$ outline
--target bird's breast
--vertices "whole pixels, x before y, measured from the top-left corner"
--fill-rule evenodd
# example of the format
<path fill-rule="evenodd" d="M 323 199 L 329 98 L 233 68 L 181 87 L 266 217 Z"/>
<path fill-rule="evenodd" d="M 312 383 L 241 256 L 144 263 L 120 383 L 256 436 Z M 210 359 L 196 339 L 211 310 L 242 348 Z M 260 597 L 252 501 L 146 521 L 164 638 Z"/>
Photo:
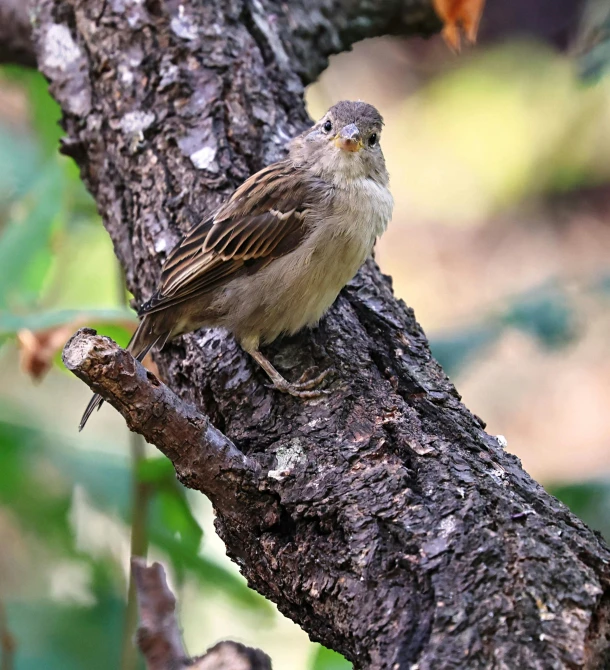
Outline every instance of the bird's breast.
<path fill-rule="evenodd" d="M 253 276 L 236 281 L 229 290 L 230 303 L 229 320 L 225 325 L 244 341 L 272 341 L 282 333 L 295 333 L 307 326 L 315 325 L 335 300 L 343 287 L 353 278 L 372 250 L 376 239 L 385 229 L 391 215 L 392 201 L 388 190 L 373 183 L 346 188 L 335 194 L 330 207 L 325 210 L 310 211 L 310 233 L 294 251 L 275 260 Z"/>
<path fill-rule="evenodd" d="M 376 239 L 385 229 L 391 215 L 392 201 L 388 190 L 372 182 L 364 185 L 360 184 L 336 194 L 331 211 L 319 216 L 312 221 L 312 232 L 297 250 L 270 265 L 268 278 L 275 287 L 273 304 L 267 306 L 266 312 L 269 316 L 269 324 L 274 324 L 263 339 L 274 339 L 281 332 L 295 333 L 305 326 L 315 325 L 324 313 L 332 304 L 343 287 L 353 278 L 372 250 Z"/>

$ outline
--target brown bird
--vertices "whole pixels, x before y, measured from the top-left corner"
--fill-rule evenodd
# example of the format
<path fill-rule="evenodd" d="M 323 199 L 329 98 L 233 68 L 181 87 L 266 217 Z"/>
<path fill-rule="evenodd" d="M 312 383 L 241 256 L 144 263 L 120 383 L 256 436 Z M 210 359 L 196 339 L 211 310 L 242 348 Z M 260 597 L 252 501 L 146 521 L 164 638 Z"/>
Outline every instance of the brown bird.
<path fill-rule="evenodd" d="M 291 141 L 288 158 L 268 166 L 245 181 L 213 216 L 194 227 L 170 254 L 164 266 L 158 290 L 139 310 L 141 321 L 127 348 L 140 362 L 153 346 L 161 348 L 170 338 L 203 327 L 222 327 L 228 330 L 267 373 L 276 389 L 304 399 L 321 395 L 315 388 L 328 372 L 308 381 L 292 383 L 286 380 L 259 350 L 259 345 L 316 324 L 371 253 L 377 237 L 383 233 L 391 217 L 393 202 L 388 186 L 389 179 L 379 141 L 383 122 L 378 110 L 363 102 L 342 101 L 333 106 L 315 125 Z M 93 410 L 104 402 L 97 393 L 88 404 L 79 426 L 81 431 Z"/>

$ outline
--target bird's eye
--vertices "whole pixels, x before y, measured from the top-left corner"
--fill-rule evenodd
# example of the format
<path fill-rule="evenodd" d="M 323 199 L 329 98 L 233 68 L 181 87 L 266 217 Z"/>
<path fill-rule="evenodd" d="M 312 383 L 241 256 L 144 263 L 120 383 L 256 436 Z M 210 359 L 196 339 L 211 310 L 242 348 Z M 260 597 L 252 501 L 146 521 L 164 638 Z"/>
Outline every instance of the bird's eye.
<path fill-rule="evenodd" d="M 323 127 L 324 131 L 328 133 L 332 130 L 332 122 L 329 120 L 328 120 L 324 123 Z"/>
<path fill-rule="evenodd" d="M 368 141 L 369 146 L 374 147 L 377 142 L 377 140 L 378 138 L 376 133 L 374 133 L 370 135 Z"/>

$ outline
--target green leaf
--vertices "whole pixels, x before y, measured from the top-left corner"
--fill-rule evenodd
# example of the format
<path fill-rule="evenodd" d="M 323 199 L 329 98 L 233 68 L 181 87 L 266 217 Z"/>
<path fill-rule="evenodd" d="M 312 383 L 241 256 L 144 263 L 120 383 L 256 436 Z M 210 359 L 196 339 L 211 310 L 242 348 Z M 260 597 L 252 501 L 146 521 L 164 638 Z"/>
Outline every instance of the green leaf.
<path fill-rule="evenodd" d="M 558 289 L 550 288 L 542 288 L 531 292 L 516 300 L 501 319 L 504 324 L 514 327 L 529 333 L 538 339 L 540 343 L 548 348 L 557 348 L 563 346 L 573 340 L 576 334 L 576 326 L 572 308 L 569 304 L 566 295 Z"/>
<path fill-rule="evenodd" d="M 564 346 L 573 340 L 577 333 L 575 314 L 563 289 L 559 286 L 544 284 L 514 299 L 510 305 L 503 313 L 488 315 L 484 321 L 452 333 L 441 335 L 433 335 L 430 339 L 431 351 L 449 376 L 453 376 L 461 372 L 465 366 L 495 343 L 508 327 L 516 328 L 533 336 L 546 348 L 556 348 Z M 594 287 L 603 291 L 603 278 Z"/>
<path fill-rule="evenodd" d="M 24 291 L 27 286 L 29 294 L 32 289 L 32 263 L 42 261 L 48 266 L 44 255 L 52 255 L 49 247 L 51 232 L 61 209 L 61 178 L 57 170 L 50 168 L 45 170 L 43 176 L 29 194 L 28 202 L 24 203 L 26 213 L 21 217 L 14 217 L 7 225 L 0 237 L 0 309 L 5 308 L 12 303 L 25 301 Z M 38 281 L 40 285 L 45 276 L 41 276 Z"/>
<path fill-rule="evenodd" d="M 170 482 L 175 482 L 176 478 L 175 471 L 172 463 L 168 458 L 164 457 L 153 457 L 142 460 L 138 465 L 137 475 L 139 480 L 144 483 L 159 485 L 164 485 Z"/>
<path fill-rule="evenodd" d="M 42 149 L 45 157 L 58 156 L 59 140 L 64 134 L 60 124 L 62 116 L 61 108 L 50 94 L 48 82 L 40 72 L 34 69 L 11 66 L 1 66 L 0 71 L 0 76 L 20 85 L 26 91 L 29 98 L 29 110 L 34 128 L 38 137 L 39 145 Z"/>
<path fill-rule="evenodd" d="M 442 366 L 446 374 L 451 377 L 459 373 L 472 359 L 481 354 L 497 340 L 502 330 L 499 326 L 493 323 L 489 323 L 468 328 L 455 333 L 448 334 L 444 336 L 433 336 L 430 341 L 431 350 L 434 356 Z"/>
<path fill-rule="evenodd" d="M 137 319 L 134 319 L 135 315 L 131 312 L 131 319 L 129 319 L 133 324 L 133 328 L 127 328 L 117 323 L 103 321 L 98 319 L 95 314 L 88 315 L 86 326 L 95 330 L 100 334 L 110 338 L 123 348 L 127 347 L 137 323 Z"/>
<path fill-rule="evenodd" d="M 546 487 L 548 492 L 566 504 L 571 510 L 575 514 L 594 529 L 602 533 L 606 540 L 610 540 L 610 482 L 604 481 L 590 481 L 581 483 L 550 485 Z"/>
<path fill-rule="evenodd" d="M 70 483 L 48 457 L 46 441 L 41 433 L 35 430 L 0 421 L 0 505 L 8 506 L 22 528 L 36 534 L 38 538 L 62 553 L 72 553 L 72 536 L 68 521 L 68 513 L 71 502 L 72 488 Z M 9 408 L 4 408 L 4 412 L 10 412 Z"/>
<path fill-rule="evenodd" d="M 149 484 L 151 489 L 150 514 L 151 521 L 150 525 L 157 542 L 161 541 L 165 538 L 177 538 L 184 546 L 186 550 L 197 554 L 201 543 L 203 532 L 193 514 L 187 501 L 185 488 L 178 482 L 172 463 L 166 457 L 157 457 L 144 460 L 138 466 L 137 476 L 141 482 Z M 181 567 L 178 560 L 177 567 Z"/>
<path fill-rule="evenodd" d="M 7 204 L 11 201 L 20 198 L 31 186 L 35 180 L 41 165 L 40 154 L 37 146 L 29 136 L 23 133 L 16 132 L 10 127 L 0 124 L 0 206 Z"/>
<path fill-rule="evenodd" d="M 248 609 L 254 609 L 259 613 L 271 615 L 272 609 L 265 599 L 249 588 L 243 579 L 216 563 L 201 555 L 199 551 L 203 532 L 192 512 L 186 496 L 186 489 L 177 481 L 174 468 L 170 460 L 164 457 L 154 457 L 142 461 L 138 467 L 138 479 L 152 487 L 149 514 L 148 530 L 151 543 L 167 554 L 177 578 L 181 581 L 188 574 L 197 577 L 206 588 L 218 589 Z"/>
<path fill-rule="evenodd" d="M 7 606 L 7 618 L 17 641 L 16 656 L 16 670 L 83 670 L 105 670 L 119 667 L 120 644 L 124 617 L 124 600 L 116 594 L 116 581 L 113 577 L 114 566 L 108 562 L 89 562 L 91 577 L 89 603 L 82 604 L 58 601 L 25 599 L 21 601 L 8 601 Z M 83 568 L 87 569 L 87 562 L 83 561 Z"/>
<path fill-rule="evenodd" d="M 151 536 L 154 535 L 156 542 L 163 541 L 162 537 L 166 536 L 181 542 L 187 552 L 198 553 L 203 534 L 202 530 L 192 514 L 183 491 L 176 480 L 174 485 L 170 486 L 166 485 L 161 487 L 157 485 L 151 506 L 150 514 L 154 520 Z M 180 567 L 179 560 L 176 567 Z"/>
<path fill-rule="evenodd" d="M 15 335 L 20 329 L 28 329 L 34 331 L 42 330 L 75 322 L 82 322 L 93 328 L 99 329 L 100 333 L 112 338 L 123 347 L 131 336 L 130 330 L 116 323 L 123 321 L 137 323 L 134 312 L 126 308 L 108 308 L 104 309 L 78 310 L 80 309 L 54 310 L 21 314 L 5 311 L 0 311 L 0 336 Z"/>
<path fill-rule="evenodd" d="M 311 670 L 351 670 L 352 664 L 348 661 L 340 654 L 321 645 L 318 645 L 317 651 L 312 661 Z"/>
<path fill-rule="evenodd" d="M 154 524 L 149 533 L 151 543 L 159 549 L 166 553 L 178 580 L 184 579 L 187 574 L 196 578 L 205 589 L 213 589 L 229 598 L 244 611 L 249 610 L 256 613 L 258 617 L 272 618 L 274 611 L 270 603 L 256 592 L 248 587 L 244 579 L 203 555 L 195 553 L 181 540 L 160 529 L 159 524 Z"/>
<path fill-rule="evenodd" d="M 110 514 L 117 514 L 128 523 L 131 511 L 130 489 L 131 483 L 130 462 L 127 455 L 121 456 L 105 452 L 97 448 L 95 442 L 89 442 L 86 449 L 79 448 L 75 441 L 74 445 L 65 442 L 61 444 L 54 444 L 50 457 L 53 463 L 70 482 L 71 487 L 77 484 L 83 487 L 92 503 L 99 509 Z"/>
<path fill-rule="evenodd" d="M 203 556 L 199 552 L 203 531 L 194 517 L 187 500 L 184 487 L 177 481 L 173 467 L 166 457 L 145 459 L 138 469 L 138 477 L 152 486 L 148 523 L 148 532 L 151 544 L 166 555 L 179 580 L 191 574 L 206 588 L 213 588 L 223 593 L 246 609 L 255 611 L 260 615 L 272 616 L 273 609 L 264 598 L 249 588 L 241 577 Z M 54 462 L 60 471 L 73 482 L 83 486 L 91 500 L 100 510 L 118 514 L 129 524 L 131 514 L 130 497 L 130 477 L 127 458 L 121 459 L 99 452 L 90 447 L 86 451 L 64 448 L 54 450 Z"/>
<path fill-rule="evenodd" d="M 108 454 L 94 449 L 94 441 L 84 449 L 71 446 L 71 440 L 57 438 L 33 427 L 25 427 L 0 419 L 0 505 L 8 508 L 26 538 L 36 538 L 31 551 L 42 552 L 46 575 L 54 571 L 54 561 L 67 559 L 91 566 L 92 582 L 84 586 L 91 603 L 79 604 L 34 600 L 33 596 L 39 588 L 33 575 L 28 584 L 28 598 L 22 602 L 12 600 L 7 607 L 12 629 L 18 639 L 17 670 L 43 668 L 68 670 L 116 667 L 125 603 L 115 592 L 124 585 L 116 563 L 82 554 L 75 545 L 70 519 L 74 486 L 81 485 L 92 505 L 109 515 L 119 514 L 128 524 L 131 512 L 130 493 L 131 475 L 128 457 Z M 145 463 L 139 471 L 154 489 L 149 521 L 151 544 L 169 560 L 177 574 L 193 576 L 207 589 L 213 589 L 231 599 L 242 611 L 256 613 L 256 617 L 271 617 L 274 611 L 268 602 L 247 587 L 244 579 L 198 553 L 202 531 L 192 513 L 183 487 L 178 483 L 167 459 L 155 458 Z M 0 416 L 28 423 L 33 419 L 15 407 L 2 406 Z"/>
<path fill-rule="evenodd" d="M 34 127 L 38 135 L 41 147 L 45 156 L 57 156 L 60 144 L 59 140 L 64 134 L 59 124 L 61 117 L 61 110 L 58 104 L 49 93 L 47 80 L 37 71 L 33 70 L 27 78 L 27 85 L 30 101 L 30 110 Z"/>
<path fill-rule="evenodd" d="M 583 21 L 583 26 L 580 44 L 576 50 L 579 54 L 579 67 L 583 78 L 587 81 L 592 83 L 598 81 L 610 71 L 610 11 L 605 0 L 592 0 L 587 8 L 587 12 Z"/>

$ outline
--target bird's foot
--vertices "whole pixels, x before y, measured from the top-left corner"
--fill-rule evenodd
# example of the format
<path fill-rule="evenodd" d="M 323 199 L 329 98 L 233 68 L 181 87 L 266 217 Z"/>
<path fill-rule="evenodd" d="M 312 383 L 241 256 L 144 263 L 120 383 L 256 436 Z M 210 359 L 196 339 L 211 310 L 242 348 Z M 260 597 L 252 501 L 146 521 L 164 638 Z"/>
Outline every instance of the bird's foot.
<path fill-rule="evenodd" d="M 334 372 L 333 368 L 328 368 L 316 376 L 312 377 L 312 375 L 319 369 L 316 367 L 312 367 L 307 369 L 295 383 L 297 385 L 304 390 L 314 389 L 322 383 L 330 374 Z"/>
<path fill-rule="evenodd" d="M 311 372 L 316 368 L 310 368 L 304 372 L 296 382 L 289 382 L 281 376 L 273 379 L 273 388 L 296 397 L 304 399 L 313 399 L 329 394 L 330 390 L 317 388 L 333 371 L 331 367 L 316 376 L 310 379 Z"/>

